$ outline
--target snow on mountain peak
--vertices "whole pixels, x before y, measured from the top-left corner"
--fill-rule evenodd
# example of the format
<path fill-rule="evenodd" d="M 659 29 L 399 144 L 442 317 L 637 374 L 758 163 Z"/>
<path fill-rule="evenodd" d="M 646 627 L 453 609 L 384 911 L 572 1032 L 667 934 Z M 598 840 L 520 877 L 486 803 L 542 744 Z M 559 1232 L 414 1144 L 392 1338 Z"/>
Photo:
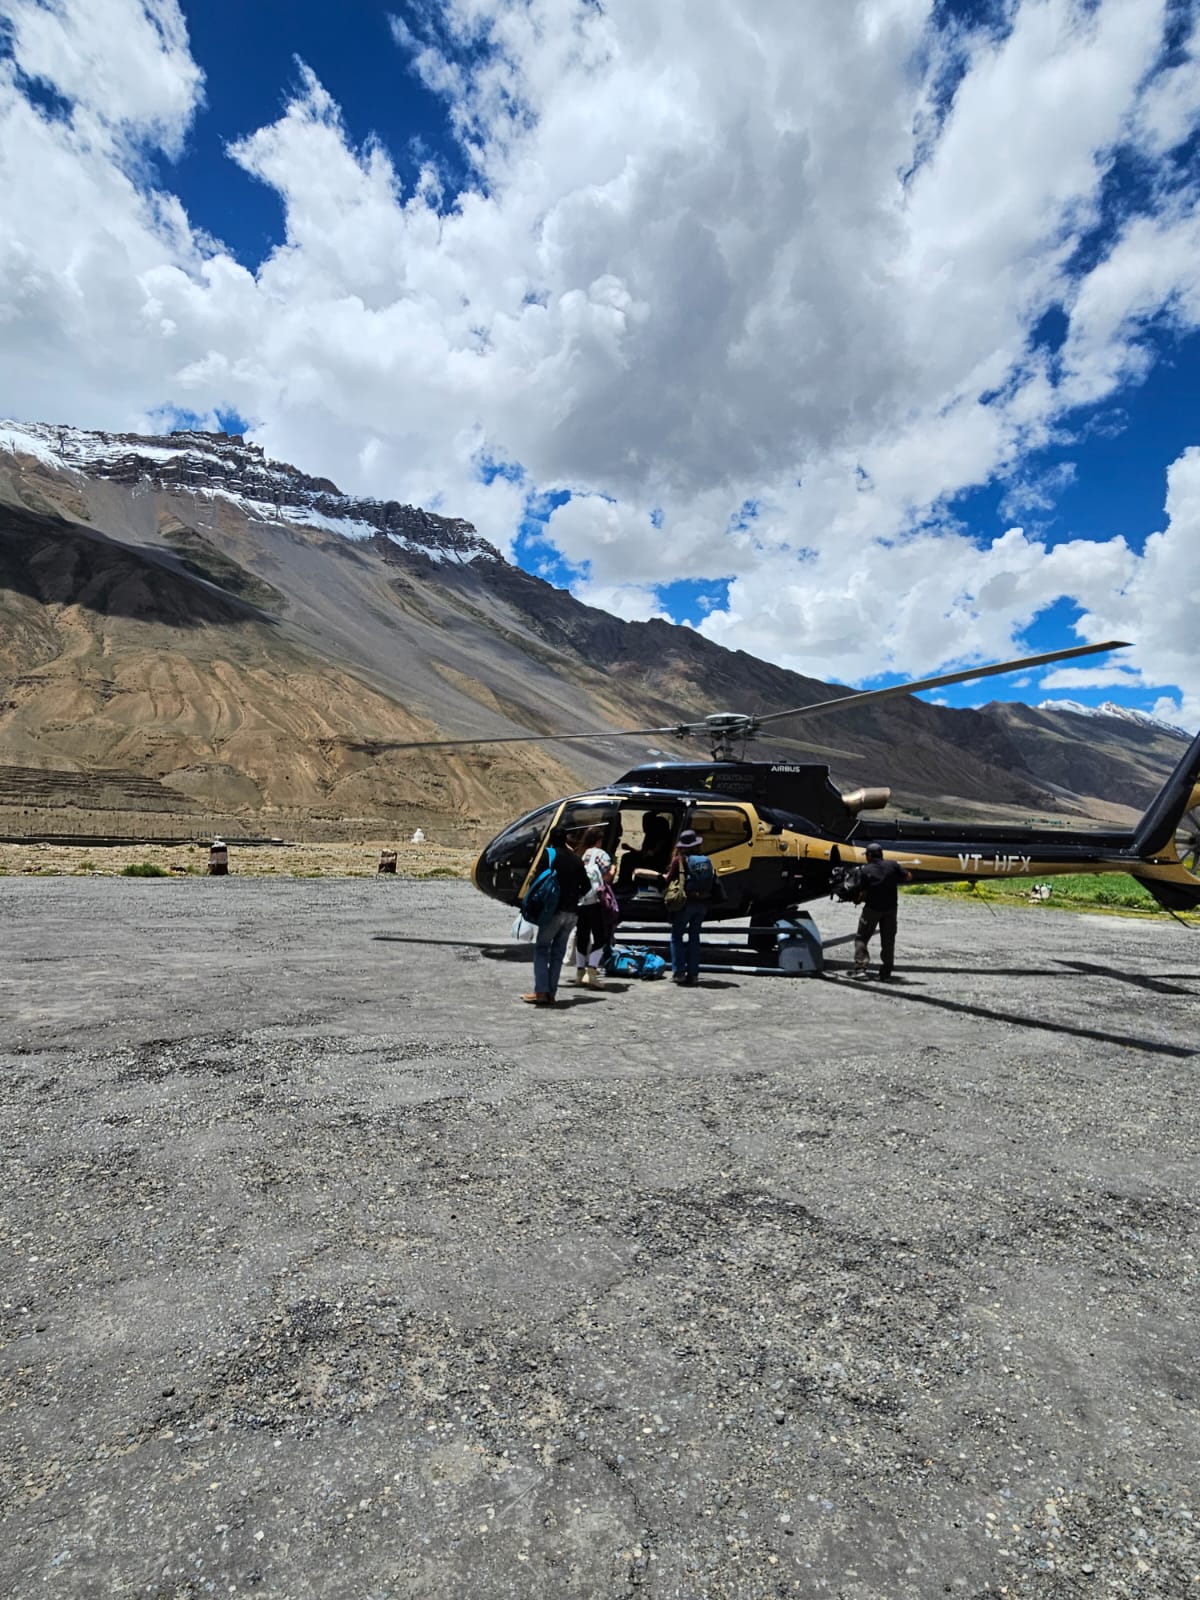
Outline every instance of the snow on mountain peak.
<path fill-rule="evenodd" d="M 501 561 L 500 553 L 464 520 L 439 516 L 398 502 L 347 497 L 328 479 L 310 477 L 289 464 L 269 460 L 261 447 L 236 434 L 180 430 L 165 435 L 111 434 L 49 424 L 0 421 L 0 449 L 35 458 L 45 466 L 129 484 L 148 482 L 161 489 L 219 495 L 236 503 L 258 519 L 316 526 L 352 540 L 385 537 L 399 547 L 437 561 L 469 562 L 479 556 Z"/>
<path fill-rule="evenodd" d="M 1040 702 L 1035 709 L 1056 712 L 1063 712 L 1088 718 L 1109 717 L 1185 738 L 1191 737 L 1186 730 L 1153 715 L 1109 702 L 1105 702 L 1098 706 L 1090 706 L 1068 699 L 1053 699 Z"/>

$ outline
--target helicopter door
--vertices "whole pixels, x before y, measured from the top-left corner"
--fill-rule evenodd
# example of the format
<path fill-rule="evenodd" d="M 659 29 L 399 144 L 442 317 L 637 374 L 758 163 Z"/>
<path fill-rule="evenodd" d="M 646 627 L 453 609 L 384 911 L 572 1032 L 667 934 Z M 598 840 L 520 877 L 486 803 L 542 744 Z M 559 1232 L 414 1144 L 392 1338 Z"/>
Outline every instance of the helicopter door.
<path fill-rule="evenodd" d="M 700 847 L 712 863 L 725 892 L 725 907 L 741 906 L 748 879 L 744 877 L 754 856 L 754 822 L 746 807 L 728 803 L 702 802 L 692 807 L 688 822 L 704 841 Z"/>
<path fill-rule="evenodd" d="M 643 894 L 662 893 L 662 885 L 655 876 L 666 871 L 669 864 L 682 817 L 682 807 L 672 802 L 641 799 L 625 802 L 620 806 L 616 848 L 609 847 L 616 865 L 615 888 L 619 898 L 641 890 Z"/>
<path fill-rule="evenodd" d="M 523 896 L 543 862 L 543 852 L 551 831 L 561 828 L 568 836 L 569 842 L 573 847 L 579 835 L 596 826 L 605 828 L 603 847 L 609 849 L 608 839 L 613 836 L 616 823 L 617 801 L 604 797 L 568 801 L 548 807 L 535 815 L 538 819 L 549 814 L 548 821 L 520 892 Z"/>

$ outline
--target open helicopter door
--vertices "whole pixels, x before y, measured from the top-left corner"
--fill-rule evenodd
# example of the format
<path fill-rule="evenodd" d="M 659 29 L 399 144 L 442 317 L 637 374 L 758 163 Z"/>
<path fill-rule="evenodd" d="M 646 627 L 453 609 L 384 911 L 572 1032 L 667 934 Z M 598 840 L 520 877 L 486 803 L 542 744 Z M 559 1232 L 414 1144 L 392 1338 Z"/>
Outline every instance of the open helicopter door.
<path fill-rule="evenodd" d="M 701 848 L 711 859 L 716 873 L 723 886 L 725 903 L 729 904 L 744 897 L 733 892 L 731 886 L 734 882 L 747 883 L 753 857 L 753 843 L 757 819 L 747 807 L 731 801 L 713 800 L 692 803 L 685 824 L 699 834 L 703 842 Z"/>
<path fill-rule="evenodd" d="M 554 811 L 551 824 L 564 830 L 573 841 L 594 828 L 602 829 L 601 846 L 612 858 L 616 867 L 615 890 L 620 902 L 662 899 L 662 886 L 655 875 L 666 870 L 671 858 L 675 839 L 683 824 L 684 806 L 670 797 L 644 796 L 633 798 L 602 794 L 569 799 Z"/>
<path fill-rule="evenodd" d="M 567 800 L 563 806 L 556 822 L 573 840 L 597 827 L 604 829 L 601 845 L 611 855 L 619 834 L 618 823 L 619 802 L 616 796 L 598 795 Z"/>
<path fill-rule="evenodd" d="M 664 888 L 657 875 L 666 871 L 671 859 L 675 840 L 683 825 L 684 805 L 667 797 L 644 795 L 622 801 L 618 810 L 616 844 L 610 851 L 616 865 L 615 892 L 622 905 L 635 896 L 642 903 L 648 900 L 661 903 Z"/>

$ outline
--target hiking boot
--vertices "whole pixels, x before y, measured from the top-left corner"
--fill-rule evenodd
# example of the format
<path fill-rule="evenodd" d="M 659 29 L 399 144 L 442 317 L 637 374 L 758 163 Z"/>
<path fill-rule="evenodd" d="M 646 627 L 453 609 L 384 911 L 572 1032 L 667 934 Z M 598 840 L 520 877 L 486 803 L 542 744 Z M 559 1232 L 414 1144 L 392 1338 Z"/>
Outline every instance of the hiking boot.
<path fill-rule="evenodd" d="M 599 968 L 588 968 L 586 972 L 585 982 L 590 987 L 594 989 L 604 989 L 604 980 Z"/>
<path fill-rule="evenodd" d="M 519 998 L 526 1003 L 539 1006 L 548 1006 L 554 1003 L 553 996 L 542 992 L 522 994 Z"/>

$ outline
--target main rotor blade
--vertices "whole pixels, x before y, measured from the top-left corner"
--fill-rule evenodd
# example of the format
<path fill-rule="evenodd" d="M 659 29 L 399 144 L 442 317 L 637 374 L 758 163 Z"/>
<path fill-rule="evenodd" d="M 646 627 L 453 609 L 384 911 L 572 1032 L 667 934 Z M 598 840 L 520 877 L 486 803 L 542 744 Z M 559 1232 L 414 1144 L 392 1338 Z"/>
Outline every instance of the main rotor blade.
<path fill-rule="evenodd" d="M 373 754 L 381 751 L 465 747 L 532 742 L 556 742 L 649 736 L 684 737 L 704 725 L 677 724 L 670 727 L 623 730 L 604 729 L 585 732 L 527 735 L 496 736 L 429 741 L 383 741 L 366 739 L 342 741 L 349 749 Z"/>
<path fill-rule="evenodd" d="M 1128 641 L 1109 641 L 1098 644 L 1081 646 L 909 682 L 875 690 L 858 691 L 796 708 L 757 716 L 755 721 L 760 725 L 785 717 L 807 715 L 840 707 L 885 699 L 1013 671 L 1038 667 L 1060 661 L 1128 647 Z"/>
<path fill-rule="evenodd" d="M 772 736 L 777 745 L 787 745 L 800 751 L 841 760 L 861 760 L 865 759 L 861 752 L 852 752 L 839 748 L 778 734 Z"/>

